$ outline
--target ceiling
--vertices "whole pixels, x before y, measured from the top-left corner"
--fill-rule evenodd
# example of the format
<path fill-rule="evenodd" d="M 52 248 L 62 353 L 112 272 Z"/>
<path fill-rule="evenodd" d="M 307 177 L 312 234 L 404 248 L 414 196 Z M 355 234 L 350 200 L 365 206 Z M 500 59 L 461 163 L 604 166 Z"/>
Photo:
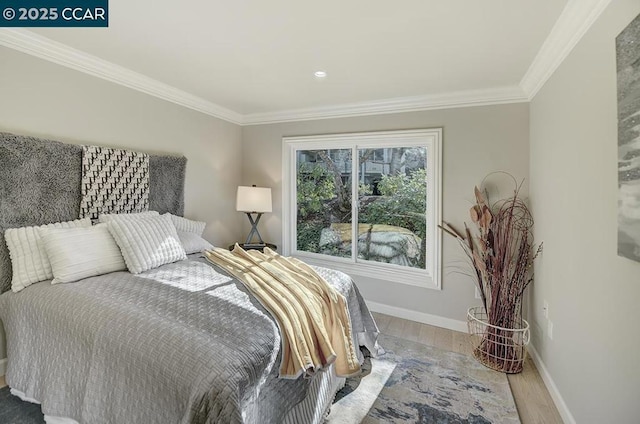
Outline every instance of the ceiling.
<path fill-rule="evenodd" d="M 566 4 L 566 0 L 515 1 L 511 0 L 399 0 L 326 0 L 319 2 L 292 0 L 239 0 L 235 1 L 205 0 L 170 1 L 130 0 L 110 2 L 110 28 L 33 28 L 37 34 L 144 75 L 242 115 L 327 107 L 400 98 L 518 86 Z M 329 76 L 320 82 L 312 74 L 317 70 L 325 70 Z"/>

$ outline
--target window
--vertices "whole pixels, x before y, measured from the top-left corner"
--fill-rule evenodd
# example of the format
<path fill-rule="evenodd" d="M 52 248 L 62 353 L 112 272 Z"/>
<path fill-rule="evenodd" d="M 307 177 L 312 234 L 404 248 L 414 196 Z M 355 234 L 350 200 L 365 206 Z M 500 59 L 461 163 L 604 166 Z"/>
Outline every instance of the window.
<path fill-rule="evenodd" d="M 283 178 L 284 200 L 284 253 L 299 257 L 310 263 L 339 269 L 345 272 L 427 287 L 440 288 L 440 232 L 437 227 L 440 217 L 440 155 L 441 129 L 436 129 L 284 138 Z"/>

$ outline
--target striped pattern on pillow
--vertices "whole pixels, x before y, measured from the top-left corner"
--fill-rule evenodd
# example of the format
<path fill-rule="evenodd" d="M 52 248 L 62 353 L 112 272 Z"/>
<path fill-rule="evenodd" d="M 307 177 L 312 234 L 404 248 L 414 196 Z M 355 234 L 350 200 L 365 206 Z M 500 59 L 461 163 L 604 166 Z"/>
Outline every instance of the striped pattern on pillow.
<path fill-rule="evenodd" d="M 8 229 L 4 232 L 11 259 L 12 269 L 12 281 L 11 288 L 13 292 L 18 292 L 32 284 L 38 282 L 51 279 L 53 278 L 52 268 L 41 241 L 41 230 L 49 228 L 75 228 L 80 227 L 84 228 L 91 227 L 91 220 L 88 218 L 66 222 L 49 224 L 41 226 L 34 226 Z"/>
<path fill-rule="evenodd" d="M 186 253 L 179 239 L 175 228 L 169 216 L 163 215 L 129 220 L 115 219 L 108 222 L 108 227 L 121 251 L 128 269 L 131 273 L 137 274 L 162 265 L 186 259 Z"/>
<path fill-rule="evenodd" d="M 126 270 L 125 262 L 118 246 L 108 229 L 107 224 L 98 224 L 90 228 L 42 229 L 42 241 L 50 262 L 54 278 L 52 284 L 73 282 L 86 278 L 112 272 Z"/>

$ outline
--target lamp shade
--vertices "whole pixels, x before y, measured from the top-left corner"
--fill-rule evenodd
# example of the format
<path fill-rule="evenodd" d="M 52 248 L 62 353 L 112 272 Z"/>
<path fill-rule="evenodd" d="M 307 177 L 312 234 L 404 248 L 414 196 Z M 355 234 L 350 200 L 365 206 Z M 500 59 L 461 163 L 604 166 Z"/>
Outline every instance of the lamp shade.
<path fill-rule="evenodd" d="M 260 213 L 267 212 L 272 212 L 271 188 L 242 186 L 239 186 L 237 190 L 236 207 L 236 211 L 249 212 L 256 212 Z"/>

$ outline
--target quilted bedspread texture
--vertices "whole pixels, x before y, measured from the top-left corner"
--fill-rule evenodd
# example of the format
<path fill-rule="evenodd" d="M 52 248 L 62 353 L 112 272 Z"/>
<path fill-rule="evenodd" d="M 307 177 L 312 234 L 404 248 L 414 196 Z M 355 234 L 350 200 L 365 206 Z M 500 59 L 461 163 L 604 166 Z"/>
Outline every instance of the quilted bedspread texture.
<path fill-rule="evenodd" d="M 76 283 L 54 285 L 44 282 L 32 285 L 20 293 L 8 292 L 0 296 L 0 317 L 6 328 L 9 360 L 6 377 L 8 385 L 42 402 L 42 410 L 45 415 L 68 417 L 84 423 L 276 423 L 282 421 L 290 409 L 304 398 L 309 379 L 285 380 L 277 378 L 280 359 L 281 341 L 279 331 L 273 319 L 242 284 L 196 255 L 188 259 L 135 275 L 123 271 L 86 279 Z M 377 329 L 357 289 L 349 277 L 339 272 L 317 267 L 318 272 L 347 298 L 355 340 L 375 340 Z"/>

